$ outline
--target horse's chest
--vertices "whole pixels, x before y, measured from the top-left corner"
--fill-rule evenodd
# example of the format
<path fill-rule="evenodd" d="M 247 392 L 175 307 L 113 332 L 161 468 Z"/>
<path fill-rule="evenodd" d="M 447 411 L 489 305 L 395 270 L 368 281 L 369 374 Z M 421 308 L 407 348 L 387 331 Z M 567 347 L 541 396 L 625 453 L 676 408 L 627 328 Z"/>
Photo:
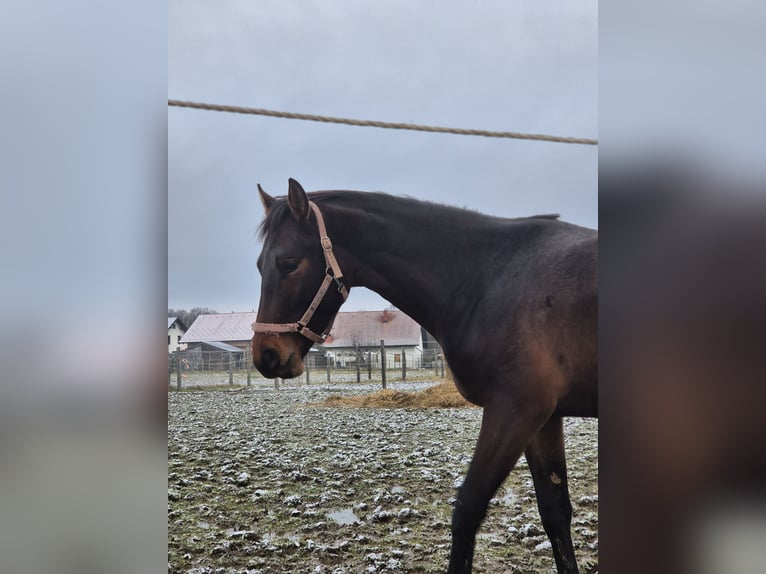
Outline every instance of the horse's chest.
<path fill-rule="evenodd" d="M 459 378 L 452 374 L 452 380 L 460 394 L 468 401 L 479 406 L 484 406 L 484 397 L 475 386 L 466 386 L 461 383 Z"/>
<path fill-rule="evenodd" d="M 464 364 L 459 361 L 450 361 L 448 356 L 448 363 L 450 363 L 450 376 L 458 391 L 466 400 L 478 406 L 485 406 L 493 383 L 492 379 L 478 374 L 471 368 L 466 368 Z"/>

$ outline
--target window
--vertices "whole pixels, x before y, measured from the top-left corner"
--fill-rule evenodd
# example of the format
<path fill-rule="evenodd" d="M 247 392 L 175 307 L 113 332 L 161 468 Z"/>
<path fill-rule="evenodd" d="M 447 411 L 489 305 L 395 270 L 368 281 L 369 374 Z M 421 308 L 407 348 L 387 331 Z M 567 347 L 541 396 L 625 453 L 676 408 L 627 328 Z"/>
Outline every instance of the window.
<path fill-rule="evenodd" d="M 171 335 L 168 335 L 168 345 L 172 344 L 171 343 Z"/>
<path fill-rule="evenodd" d="M 177 335 L 177 342 L 180 344 L 181 335 Z"/>

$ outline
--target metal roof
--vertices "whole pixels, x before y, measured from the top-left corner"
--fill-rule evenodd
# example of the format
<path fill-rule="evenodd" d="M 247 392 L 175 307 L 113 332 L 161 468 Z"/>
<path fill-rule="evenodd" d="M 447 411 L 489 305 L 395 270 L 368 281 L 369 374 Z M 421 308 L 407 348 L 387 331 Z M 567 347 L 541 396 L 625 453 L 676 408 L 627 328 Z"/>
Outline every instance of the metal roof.
<path fill-rule="evenodd" d="M 244 352 L 243 349 L 221 342 L 208 341 L 199 343 L 200 346 L 204 345 L 212 347 L 218 349 L 222 351 L 233 353 L 238 353 L 240 354 Z"/>
<path fill-rule="evenodd" d="M 184 330 L 186 330 L 186 326 L 183 324 L 184 323 L 177 318 L 179 317 L 168 317 L 168 330 L 172 327 L 174 323 L 178 322 L 178 327 Z"/>
<path fill-rule="evenodd" d="M 386 310 L 384 311 L 366 311 L 344 312 L 338 313 L 331 332 L 331 336 L 323 346 L 329 348 L 352 347 L 357 343 L 363 346 L 380 346 L 380 340 L 384 338 L 386 347 L 393 346 L 422 346 L 421 328 L 419 324 L 400 310 Z"/>
<path fill-rule="evenodd" d="M 257 312 L 244 312 L 242 313 L 235 313 L 200 315 L 197 318 L 182 337 L 180 343 L 234 341 L 249 341 L 253 335 L 251 324 L 256 320 Z"/>

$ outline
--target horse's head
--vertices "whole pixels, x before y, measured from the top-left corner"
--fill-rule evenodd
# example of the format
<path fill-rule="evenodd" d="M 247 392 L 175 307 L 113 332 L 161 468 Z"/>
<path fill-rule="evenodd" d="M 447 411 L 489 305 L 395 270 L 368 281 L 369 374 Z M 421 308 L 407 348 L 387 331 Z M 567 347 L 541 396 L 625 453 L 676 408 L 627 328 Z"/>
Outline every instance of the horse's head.
<path fill-rule="evenodd" d="M 344 300 L 344 295 L 329 285 L 328 263 L 320 238 L 316 215 L 313 211 L 306 193 L 297 181 L 290 179 L 287 199 L 270 197 L 259 185 L 259 192 L 266 214 L 261 227 L 263 247 L 257 262 L 261 277 L 261 294 L 252 344 L 254 366 L 266 377 L 293 378 L 304 371 L 303 358 L 317 339 L 316 333 L 321 333 L 327 329 Z M 321 286 L 326 289 L 314 311 L 308 312 Z M 306 316 L 306 331 L 300 332 L 302 327 L 295 328 Z M 274 328 L 269 330 L 267 324 L 272 324 Z"/>

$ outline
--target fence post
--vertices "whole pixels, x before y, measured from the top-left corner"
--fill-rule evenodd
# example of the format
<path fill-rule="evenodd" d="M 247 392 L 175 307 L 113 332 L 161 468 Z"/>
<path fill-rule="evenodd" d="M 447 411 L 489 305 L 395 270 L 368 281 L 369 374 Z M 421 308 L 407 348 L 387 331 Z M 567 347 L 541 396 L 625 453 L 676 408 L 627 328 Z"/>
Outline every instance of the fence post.
<path fill-rule="evenodd" d="M 360 355 L 358 343 L 355 343 L 355 354 L 356 374 L 357 382 L 359 383 L 361 379 L 360 364 L 360 360 L 361 356 Z"/>
<path fill-rule="evenodd" d="M 252 361 L 250 356 L 251 354 L 251 348 L 248 346 L 245 351 L 245 356 L 247 376 L 247 387 L 251 387 L 251 369 Z"/>
<path fill-rule="evenodd" d="M 402 381 L 406 380 L 407 370 L 406 354 L 406 350 L 403 346 L 402 351 Z"/>
<path fill-rule="evenodd" d="M 442 378 L 444 378 L 445 374 L 445 363 L 443 355 L 443 353 L 441 357 L 440 357 L 441 377 Z"/>
<path fill-rule="evenodd" d="M 306 360 L 304 363 L 306 376 L 306 385 L 310 385 L 310 357 L 307 353 Z"/>
<path fill-rule="evenodd" d="M 280 379 L 281 378 L 277 377 L 274 379 L 275 383 L 275 390 L 279 390 L 280 388 Z"/>
<path fill-rule="evenodd" d="M 326 371 L 327 383 L 331 383 L 331 373 L 330 375 L 331 369 L 329 353 L 326 353 L 325 357 L 326 367 Z"/>
<path fill-rule="evenodd" d="M 233 385 L 233 355 L 230 351 L 228 354 L 229 361 L 228 362 L 228 369 L 229 379 L 228 383 L 229 385 Z"/>
<path fill-rule="evenodd" d="M 381 355 L 381 365 L 382 387 L 384 389 L 386 389 L 386 359 L 385 346 L 384 339 L 381 339 L 380 343 Z"/>
<path fill-rule="evenodd" d="M 368 369 L 368 380 L 371 380 L 372 368 L 371 355 L 371 351 L 368 347 L 367 357 Z"/>
<path fill-rule="evenodd" d="M 182 387 L 181 364 L 180 350 L 180 346 L 178 346 L 175 352 L 176 372 L 177 386 L 177 390 L 180 391 Z"/>

